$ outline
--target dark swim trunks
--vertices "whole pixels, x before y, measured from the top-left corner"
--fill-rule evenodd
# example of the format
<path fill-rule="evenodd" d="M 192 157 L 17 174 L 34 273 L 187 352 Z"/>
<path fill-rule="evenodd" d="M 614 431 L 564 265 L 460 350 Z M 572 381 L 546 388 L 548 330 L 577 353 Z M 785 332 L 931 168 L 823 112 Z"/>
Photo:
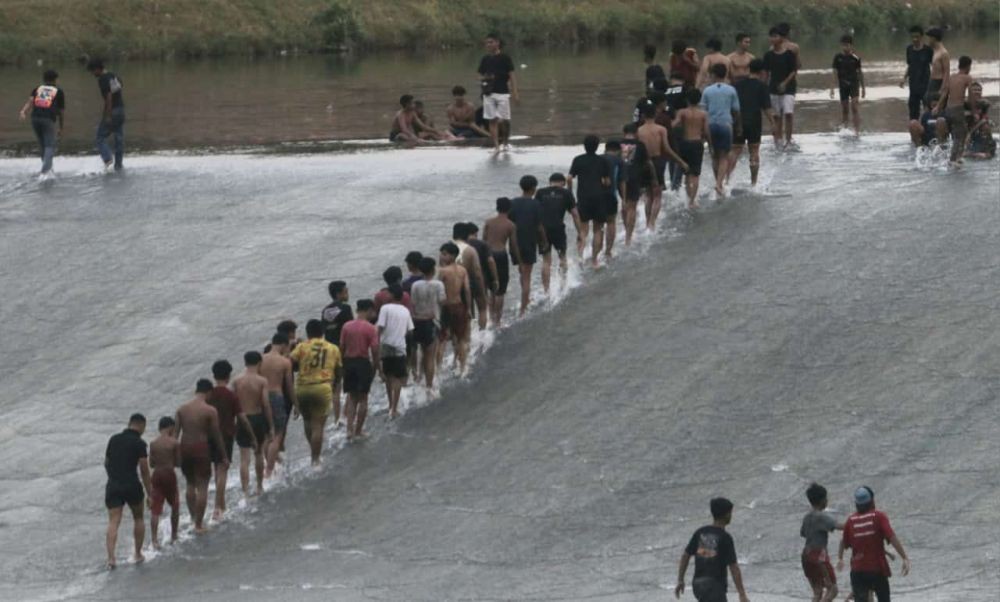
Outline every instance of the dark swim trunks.
<path fill-rule="evenodd" d="M 151 499 L 151 508 L 152 514 L 157 516 L 162 514 L 163 508 L 165 502 L 170 504 L 172 508 L 179 508 L 179 494 L 176 473 L 173 467 L 169 468 L 157 468 L 153 471 L 151 479 L 152 490 Z"/>
<path fill-rule="evenodd" d="M 396 142 L 399 136 L 400 132 L 398 132 L 392 131 L 394 132 L 390 132 L 389 137 L 390 138 L 388 138 L 390 142 Z"/>
<path fill-rule="evenodd" d="M 762 128 L 761 123 L 751 124 L 749 128 L 745 122 L 739 134 L 734 136 L 733 144 L 741 146 L 745 144 L 760 144 L 762 136 Z"/>
<path fill-rule="evenodd" d="M 354 357 L 352 358 L 347 358 L 343 360 L 344 377 L 344 393 L 367 395 L 371 389 L 375 374 L 371 361 L 366 358 Z"/>
<path fill-rule="evenodd" d="M 182 442 L 180 445 L 181 461 L 181 470 L 186 479 L 190 481 L 197 480 L 208 481 L 211 477 L 212 466 L 208 442 L 206 440 L 193 443 L 186 443 Z"/>
<path fill-rule="evenodd" d="M 496 264 L 498 277 L 498 286 L 496 294 L 501 295 L 506 294 L 509 285 L 510 259 L 507 251 L 498 252 L 494 251 L 493 256 Z"/>
<path fill-rule="evenodd" d="M 860 86 L 859 82 L 840 82 L 839 89 L 840 102 L 847 102 L 853 98 L 855 99 L 859 97 L 860 93 Z"/>
<path fill-rule="evenodd" d="M 415 343 L 425 348 L 433 344 L 437 336 L 437 327 L 434 320 L 428 320 L 414 319 L 414 325 L 413 338 Z"/>
<path fill-rule="evenodd" d="M 137 481 L 133 483 L 121 483 L 110 481 L 106 484 L 105 503 L 106 508 L 111 509 L 119 508 L 126 505 L 133 507 L 142 504 L 144 496 L 144 491 L 141 484 Z"/>
<path fill-rule="evenodd" d="M 262 446 L 268 436 L 268 427 L 266 418 L 263 413 L 259 413 L 246 416 L 257 442 L 258 446 Z M 241 424 L 236 436 L 236 441 L 240 448 L 253 448 L 253 441 L 246 431 L 245 427 Z"/>
<path fill-rule="evenodd" d="M 211 460 L 213 464 L 219 464 L 228 459 L 231 461 L 234 442 L 234 437 L 229 435 L 223 434 L 222 437 L 224 446 L 223 450 L 217 449 L 216 445 L 213 441 L 209 441 L 210 454 Z M 222 451 L 226 451 L 223 457 Z"/>
<path fill-rule="evenodd" d="M 681 140 L 680 143 L 679 153 L 684 162 L 688 164 L 688 175 L 697 176 L 701 175 L 704 147 L 703 141 L 699 140 L 695 141 Z"/>
<path fill-rule="evenodd" d="M 924 98 L 926 106 L 933 106 L 934 104 L 931 99 L 932 96 L 940 94 L 943 82 L 941 79 L 930 79 L 928 87 Z"/>
<path fill-rule="evenodd" d="M 287 424 L 287 419 L 289 412 L 290 403 L 286 403 L 284 396 L 274 391 L 269 391 L 268 396 L 272 411 L 272 416 L 275 432 L 279 433 L 283 432 Z"/>
<path fill-rule="evenodd" d="M 550 245 L 550 249 L 555 249 L 560 254 L 564 254 L 567 249 L 567 238 L 565 224 L 560 224 L 556 226 L 549 226 L 545 227 L 547 239 Z"/>
<path fill-rule="evenodd" d="M 656 182 L 661 189 L 665 186 L 665 173 L 667 165 L 667 158 L 663 156 L 652 157 L 652 159 L 655 169 Z"/>
<path fill-rule="evenodd" d="M 461 340 L 465 339 L 469 326 L 469 313 L 464 304 L 460 303 L 449 303 L 444 305 L 441 311 L 441 322 L 442 326 L 440 335 L 443 340 L 447 340 L 449 337 L 453 336 Z"/>
<path fill-rule="evenodd" d="M 453 126 L 449 129 L 453 135 L 466 139 L 482 138 L 483 136 L 470 127 L 459 127 Z"/>

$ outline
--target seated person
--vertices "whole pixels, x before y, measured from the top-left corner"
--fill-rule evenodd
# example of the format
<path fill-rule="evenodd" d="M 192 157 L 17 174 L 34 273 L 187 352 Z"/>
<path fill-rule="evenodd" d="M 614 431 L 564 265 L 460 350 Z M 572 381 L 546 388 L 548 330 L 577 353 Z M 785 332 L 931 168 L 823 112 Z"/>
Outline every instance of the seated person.
<path fill-rule="evenodd" d="M 414 123 L 414 131 L 418 137 L 424 140 L 453 141 L 458 138 L 449 131 L 442 131 L 435 128 L 433 120 L 430 116 L 426 114 L 423 102 L 417 99 L 414 103 L 414 110 L 418 121 Z"/>
<path fill-rule="evenodd" d="M 997 144 L 992 133 L 994 127 L 989 117 L 990 103 L 985 100 L 978 100 L 972 108 L 972 124 L 970 128 L 969 141 L 966 156 L 977 159 L 990 159 L 995 157 Z"/>
<path fill-rule="evenodd" d="M 919 120 L 911 120 L 909 124 L 909 129 L 913 144 L 918 147 L 930 145 L 931 141 L 936 140 L 945 140 L 947 136 L 947 128 L 946 121 L 943 116 L 934 114 L 932 109 L 927 109 L 921 116 Z M 932 108 L 940 97 L 939 93 L 933 93 L 930 98 Z"/>
<path fill-rule="evenodd" d="M 401 142 L 415 144 L 424 142 L 424 138 L 419 136 L 417 132 L 440 134 L 425 123 L 417 115 L 413 95 L 405 94 L 399 100 L 401 108 L 395 115 L 392 122 L 389 138 L 390 142 Z"/>
<path fill-rule="evenodd" d="M 453 101 L 448 107 L 446 111 L 449 121 L 451 134 L 464 139 L 481 138 L 488 138 L 491 134 L 476 123 L 476 107 L 465 99 L 466 89 L 461 86 L 456 86 L 452 89 Z"/>

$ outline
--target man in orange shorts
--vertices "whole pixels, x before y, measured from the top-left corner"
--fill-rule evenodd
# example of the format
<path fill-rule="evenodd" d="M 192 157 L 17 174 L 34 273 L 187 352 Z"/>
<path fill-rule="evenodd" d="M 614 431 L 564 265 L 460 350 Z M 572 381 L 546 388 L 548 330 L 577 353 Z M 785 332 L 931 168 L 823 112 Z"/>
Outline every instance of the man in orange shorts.
<path fill-rule="evenodd" d="M 803 571 L 813 591 L 813 602 L 831 602 L 836 598 L 838 591 L 835 572 L 831 563 L 827 548 L 829 534 L 836 529 L 843 529 L 843 524 L 838 523 L 831 515 L 826 512 L 828 492 L 823 486 L 813 483 L 807 490 L 806 495 L 813 509 L 804 517 L 800 532 L 801 536 L 806 539 L 802 557 Z"/>
<path fill-rule="evenodd" d="M 441 360 L 446 342 L 451 338 L 460 374 L 464 374 L 467 354 L 467 336 L 469 328 L 470 313 L 467 304 L 463 301 L 472 299 L 468 274 L 464 267 L 455 263 L 460 251 L 456 245 L 450 241 L 440 247 L 438 277 L 445 286 L 446 299 L 441 312 L 441 342 L 438 347 L 439 365 Z"/>
<path fill-rule="evenodd" d="M 150 443 L 149 450 L 150 466 L 153 470 L 151 479 L 152 491 L 150 506 L 151 510 L 151 539 L 154 549 L 159 549 L 158 531 L 159 519 L 162 514 L 165 501 L 171 505 L 171 543 L 176 542 L 179 517 L 179 495 L 175 464 L 178 442 L 174 436 L 176 423 L 173 418 L 166 416 L 160 419 L 158 426 L 160 435 Z"/>

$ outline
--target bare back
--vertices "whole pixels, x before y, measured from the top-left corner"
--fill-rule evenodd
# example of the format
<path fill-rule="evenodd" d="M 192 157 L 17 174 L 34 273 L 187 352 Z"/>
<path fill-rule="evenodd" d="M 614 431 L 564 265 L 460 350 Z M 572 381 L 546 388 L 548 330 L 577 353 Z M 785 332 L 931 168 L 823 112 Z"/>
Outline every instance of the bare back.
<path fill-rule="evenodd" d="M 666 128 L 653 122 L 647 122 L 637 129 L 637 137 L 645 146 L 651 159 L 665 154 L 665 150 L 667 143 L 668 134 Z"/>
<path fill-rule="evenodd" d="M 462 297 L 461 295 L 464 284 L 468 276 L 465 268 L 456 264 L 451 265 L 439 268 L 438 273 L 439 278 L 445 286 L 446 296 L 446 303 L 452 304 L 462 302 Z"/>
<path fill-rule="evenodd" d="M 177 420 L 181 433 L 181 442 L 186 444 L 193 443 L 207 442 L 213 437 L 212 433 L 219 431 L 219 421 L 216 409 L 204 402 L 196 399 L 188 402 L 179 407 L 177 411 Z"/>
<path fill-rule="evenodd" d="M 701 109 L 688 107 L 678 112 L 678 117 L 683 133 L 684 140 L 689 141 L 697 141 L 704 138 L 704 132 L 707 127 L 707 113 Z"/>
<path fill-rule="evenodd" d="M 946 79 L 950 73 L 950 55 L 947 49 L 943 45 L 939 45 L 934 51 L 931 65 L 930 78 L 940 80 Z"/>
<path fill-rule="evenodd" d="M 512 221 L 504 215 L 499 215 L 486 221 L 484 228 L 483 238 L 491 250 L 491 251 L 501 253 L 506 251 L 511 240 L 516 227 Z"/>
<path fill-rule="evenodd" d="M 285 385 L 286 381 L 291 379 L 292 369 L 292 365 L 291 360 L 276 352 L 273 351 L 263 355 L 263 360 L 260 367 L 260 374 L 267 380 L 267 391 L 280 394 L 284 394 Z"/>
<path fill-rule="evenodd" d="M 246 415 L 255 415 L 264 412 L 264 404 L 267 403 L 267 395 L 269 388 L 269 384 L 268 379 L 259 374 L 246 372 L 237 378 L 233 384 L 233 388 L 236 395 L 239 399 L 243 410 Z"/>
<path fill-rule="evenodd" d="M 150 443 L 149 448 L 149 459 L 150 467 L 156 469 L 173 469 L 175 466 L 175 461 L 177 452 L 178 442 L 173 436 L 161 435 Z"/>

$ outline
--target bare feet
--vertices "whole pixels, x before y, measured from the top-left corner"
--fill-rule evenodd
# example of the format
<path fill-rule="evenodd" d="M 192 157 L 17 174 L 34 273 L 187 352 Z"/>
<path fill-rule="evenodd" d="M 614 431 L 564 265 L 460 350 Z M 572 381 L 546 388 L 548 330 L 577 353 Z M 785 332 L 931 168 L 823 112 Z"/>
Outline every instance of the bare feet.
<path fill-rule="evenodd" d="M 141 553 L 137 553 L 135 557 L 134 562 L 136 564 L 142 564 L 145 560 L 145 556 Z"/>
<path fill-rule="evenodd" d="M 209 533 L 209 529 L 203 525 L 199 525 L 201 526 L 195 526 L 194 531 L 195 535 L 201 535 Z"/>
<path fill-rule="evenodd" d="M 106 570 L 111 571 L 112 571 L 116 569 L 116 562 L 113 558 L 106 563 Z"/>
<path fill-rule="evenodd" d="M 223 517 L 224 511 L 224 510 L 217 508 L 216 508 L 213 513 L 212 515 L 212 519 L 217 522 L 221 521 Z"/>
<path fill-rule="evenodd" d="M 699 209 L 700 209 L 700 204 L 696 201 L 690 201 L 688 205 L 688 209 L 691 211 L 695 211 Z"/>
<path fill-rule="evenodd" d="M 159 551 L 161 550 L 161 546 L 159 542 L 157 541 L 153 541 L 151 545 L 154 550 Z"/>

